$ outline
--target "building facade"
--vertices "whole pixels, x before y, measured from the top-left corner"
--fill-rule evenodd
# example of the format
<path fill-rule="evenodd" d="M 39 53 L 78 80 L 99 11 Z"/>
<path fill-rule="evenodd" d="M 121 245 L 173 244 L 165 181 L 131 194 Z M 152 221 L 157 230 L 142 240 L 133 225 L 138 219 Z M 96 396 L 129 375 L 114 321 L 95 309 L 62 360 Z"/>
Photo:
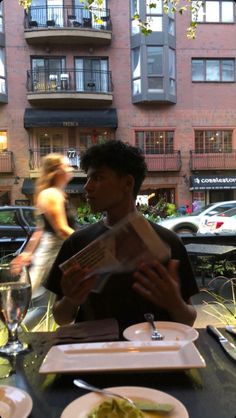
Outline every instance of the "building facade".
<path fill-rule="evenodd" d="M 35 179 L 39 176 L 41 157 L 50 152 L 60 152 L 66 155 L 74 168 L 74 178 L 66 191 L 77 206 L 83 197 L 84 174 L 80 168 L 80 155 L 92 144 L 112 139 L 119 139 L 141 147 L 144 152 L 148 168 L 148 175 L 141 190 L 141 194 L 154 196 L 154 203 L 161 197 L 178 206 L 198 200 L 203 204 L 218 201 L 236 199 L 236 86 L 235 82 L 236 36 L 236 4 L 233 0 L 219 1 L 206 0 L 198 15 L 197 39 L 187 40 L 186 29 L 192 20 L 189 12 L 181 15 L 164 14 L 161 0 L 157 0 L 157 8 L 150 8 L 145 0 L 104 0 L 104 7 L 99 10 L 86 11 L 80 0 L 33 0 L 30 8 L 26 14 L 16 0 L 4 1 L 0 5 L 0 205 L 18 203 L 27 204 L 32 202 Z M 144 35 L 132 17 L 136 12 L 150 23 L 152 33 L 148 36 Z"/>

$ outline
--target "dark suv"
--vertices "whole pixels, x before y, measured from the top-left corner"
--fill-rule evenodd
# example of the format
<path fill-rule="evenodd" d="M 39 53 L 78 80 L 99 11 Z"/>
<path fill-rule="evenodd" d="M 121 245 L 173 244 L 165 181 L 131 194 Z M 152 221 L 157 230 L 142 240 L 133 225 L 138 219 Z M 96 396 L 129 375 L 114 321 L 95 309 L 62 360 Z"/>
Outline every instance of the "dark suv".
<path fill-rule="evenodd" d="M 0 239 L 8 239 L 25 238 L 31 235 L 34 230 L 35 230 L 36 226 L 36 222 L 34 214 L 34 208 L 27 206 L 0 206 Z"/>

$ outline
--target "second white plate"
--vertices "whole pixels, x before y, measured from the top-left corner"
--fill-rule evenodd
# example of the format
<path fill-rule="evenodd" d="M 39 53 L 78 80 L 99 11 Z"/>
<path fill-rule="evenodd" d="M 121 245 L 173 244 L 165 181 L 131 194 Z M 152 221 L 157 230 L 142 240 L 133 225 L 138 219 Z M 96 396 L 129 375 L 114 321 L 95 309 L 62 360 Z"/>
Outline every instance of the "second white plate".
<path fill-rule="evenodd" d="M 24 391 L 12 386 L 0 385 L 0 418 L 27 418 L 32 410 L 32 400 L 30 396 Z"/>
<path fill-rule="evenodd" d="M 167 417 L 174 418 L 189 418 L 188 412 L 182 403 L 175 398 L 166 393 L 154 389 L 143 387 L 114 387 L 109 389 L 114 392 L 128 397 L 135 400 L 137 399 L 147 401 L 157 402 L 164 403 L 169 403 L 174 406 L 173 411 Z M 99 405 L 102 401 L 108 399 L 100 395 L 94 393 L 90 393 L 75 400 L 68 405 L 62 413 L 61 418 L 86 418 L 93 408 Z M 152 414 L 144 413 L 145 418 L 149 418 Z"/>
<path fill-rule="evenodd" d="M 157 328 L 161 333 L 164 337 L 164 341 L 194 341 L 198 338 L 199 334 L 197 330 L 189 326 L 180 323 L 164 321 L 156 321 L 155 324 Z M 139 323 L 129 327 L 124 330 L 123 335 L 126 340 L 133 341 L 137 340 L 142 341 L 151 341 L 151 329 L 150 325 L 146 322 L 142 323 Z"/>

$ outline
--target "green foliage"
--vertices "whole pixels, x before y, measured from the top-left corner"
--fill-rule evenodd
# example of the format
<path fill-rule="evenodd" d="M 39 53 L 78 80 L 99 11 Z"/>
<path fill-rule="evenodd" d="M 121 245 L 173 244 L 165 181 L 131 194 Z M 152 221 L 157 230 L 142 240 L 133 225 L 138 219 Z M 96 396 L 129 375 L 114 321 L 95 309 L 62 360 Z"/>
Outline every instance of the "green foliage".
<path fill-rule="evenodd" d="M 236 275 L 236 265 L 232 262 L 226 259 L 217 261 L 216 261 L 213 266 L 212 259 L 207 256 L 198 256 L 197 259 L 196 274 L 198 273 L 202 273 L 202 272 L 210 277 L 213 276 L 232 276 Z"/>
<path fill-rule="evenodd" d="M 158 223 L 161 219 L 166 218 L 166 217 L 176 215 L 176 208 L 175 204 L 169 203 L 164 200 L 165 199 L 160 199 L 158 203 L 157 204 L 153 206 L 143 205 L 140 206 L 140 210 L 148 220 Z"/>
<path fill-rule="evenodd" d="M 86 203 L 82 204 L 81 205 L 77 210 L 77 216 L 78 222 L 82 225 L 90 224 L 98 222 L 102 217 L 102 214 L 93 214 L 88 204 Z"/>
<path fill-rule="evenodd" d="M 212 280 L 209 285 L 209 288 L 215 288 L 215 290 L 204 289 L 201 291 L 211 296 L 213 300 L 209 302 L 203 301 L 204 305 L 204 312 L 211 316 L 215 318 L 221 323 L 225 325 L 227 324 L 232 325 L 236 325 L 236 278 L 229 279 L 223 276 L 219 276 Z M 214 285 L 218 280 L 222 281 L 220 285 Z M 227 297 L 224 296 L 225 293 L 229 293 Z"/>

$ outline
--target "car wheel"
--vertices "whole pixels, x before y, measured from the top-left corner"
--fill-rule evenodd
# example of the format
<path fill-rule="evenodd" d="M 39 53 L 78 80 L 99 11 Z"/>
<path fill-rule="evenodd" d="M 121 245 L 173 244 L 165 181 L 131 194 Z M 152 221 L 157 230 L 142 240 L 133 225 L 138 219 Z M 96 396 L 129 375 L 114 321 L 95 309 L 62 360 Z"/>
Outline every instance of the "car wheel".
<path fill-rule="evenodd" d="M 174 229 L 174 233 L 175 232 L 178 234 L 188 234 L 195 233 L 197 232 L 197 228 L 192 227 L 194 226 L 188 225 L 180 225 Z"/>

